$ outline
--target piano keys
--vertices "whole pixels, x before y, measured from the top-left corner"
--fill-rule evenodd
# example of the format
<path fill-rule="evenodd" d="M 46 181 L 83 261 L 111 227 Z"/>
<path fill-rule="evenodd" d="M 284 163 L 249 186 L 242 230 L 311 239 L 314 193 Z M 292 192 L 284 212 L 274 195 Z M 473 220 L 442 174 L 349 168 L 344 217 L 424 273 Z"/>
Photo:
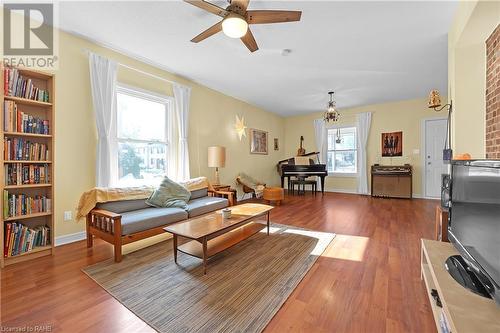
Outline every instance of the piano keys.
<path fill-rule="evenodd" d="M 294 157 L 280 161 L 278 162 L 277 166 L 278 172 L 281 178 L 281 186 L 283 189 L 286 177 L 287 180 L 287 185 L 289 185 L 290 177 L 304 177 L 316 176 L 320 177 L 321 188 L 321 192 L 324 193 L 324 182 L 325 178 L 328 174 L 326 167 L 326 164 L 318 164 L 314 162 L 317 160 L 318 152 L 313 152 L 300 156 L 301 158 L 306 157 L 310 157 L 309 161 L 309 165 L 306 164 L 302 165 L 296 165 Z"/>

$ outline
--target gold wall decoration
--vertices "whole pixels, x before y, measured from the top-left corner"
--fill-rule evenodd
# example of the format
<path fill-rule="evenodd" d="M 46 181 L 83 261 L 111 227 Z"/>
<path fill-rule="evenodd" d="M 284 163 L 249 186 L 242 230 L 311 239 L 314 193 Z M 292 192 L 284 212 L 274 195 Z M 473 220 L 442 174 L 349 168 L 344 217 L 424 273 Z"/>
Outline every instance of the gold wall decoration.
<path fill-rule="evenodd" d="M 241 142 L 243 136 L 246 136 L 246 128 L 247 128 L 244 123 L 244 118 L 242 115 L 241 120 L 236 114 L 236 118 L 235 129 Z"/>

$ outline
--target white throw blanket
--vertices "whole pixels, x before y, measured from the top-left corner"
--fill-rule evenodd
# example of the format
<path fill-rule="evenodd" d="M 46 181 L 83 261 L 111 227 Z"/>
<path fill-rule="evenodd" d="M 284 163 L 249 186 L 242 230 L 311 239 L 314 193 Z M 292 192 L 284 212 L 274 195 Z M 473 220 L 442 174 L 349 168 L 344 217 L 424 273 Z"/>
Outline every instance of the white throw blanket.
<path fill-rule="evenodd" d="M 206 177 L 199 177 L 191 179 L 190 179 L 186 181 L 179 182 L 179 184 L 183 186 L 190 191 L 193 191 L 209 187 L 209 185 L 208 181 Z"/>
<path fill-rule="evenodd" d="M 254 190 L 257 198 L 262 198 L 265 185 L 261 182 L 260 182 L 249 176 L 244 173 L 240 173 L 238 177 L 238 180 L 244 185 Z"/>

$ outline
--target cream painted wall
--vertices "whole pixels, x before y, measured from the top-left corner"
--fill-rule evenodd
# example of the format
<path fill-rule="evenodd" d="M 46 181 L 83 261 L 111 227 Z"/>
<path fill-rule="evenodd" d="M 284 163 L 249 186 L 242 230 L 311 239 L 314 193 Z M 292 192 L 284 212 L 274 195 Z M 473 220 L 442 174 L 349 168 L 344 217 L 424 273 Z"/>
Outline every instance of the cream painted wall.
<path fill-rule="evenodd" d="M 369 176 L 369 166 L 375 163 L 386 165 L 399 165 L 408 163 L 413 165 L 413 193 L 418 196 L 422 195 L 421 125 L 423 119 L 439 117 L 444 117 L 444 113 L 437 113 L 427 108 L 427 98 L 410 100 L 345 109 L 340 109 L 342 116 L 340 125 L 356 125 L 356 113 L 372 112 L 372 122 L 367 147 L 367 163 Z M 303 134 L 305 141 L 305 147 L 307 152 L 317 151 L 314 133 L 313 120 L 322 117 L 322 112 L 311 114 L 285 118 L 285 156 L 295 156 L 299 142 L 299 137 Z M 403 157 L 381 158 L 381 132 L 403 131 Z M 340 177 L 330 176 L 325 180 L 325 188 L 329 191 L 341 191 L 356 192 L 357 186 L 357 177 Z M 419 150 L 418 154 L 414 154 L 415 149 Z"/>
<path fill-rule="evenodd" d="M 81 193 L 95 186 L 95 157 L 97 137 L 90 90 L 88 58 L 82 50 L 87 49 L 133 67 L 192 87 L 189 129 L 190 168 L 192 177 L 204 175 L 212 176 L 214 172 L 207 167 L 207 147 L 211 145 L 221 145 L 227 148 L 226 168 L 221 169 L 221 182 L 233 185 L 238 172 L 243 171 L 270 184 L 276 184 L 280 181 L 275 168 L 276 162 L 284 157 L 283 149 L 274 152 L 272 144 L 273 138 L 277 138 L 284 145 L 284 119 L 276 115 L 149 65 L 140 62 L 86 40 L 64 32 L 59 33 L 60 66 L 56 73 L 56 150 L 55 154 L 56 170 L 55 190 L 56 200 L 56 218 L 55 235 L 59 236 L 84 231 L 84 221 L 63 221 L 63 211 L 75 211 Z M 247 126 L 264 130 L 269 132 L 269 155 L 249 155 L 248 136 L 240 142 L 234 130 L 235 115 L 244 116 Z M 166 95 L 173 96 L 171 84 L 121 67 L 117 76 L 120 82 Z"/>
<path fill-rule="evenodd" d="M 461 1 L 459 5 L 448 36 L 449 80 L 450 95 L 454 104 L 454 111 L 452 117 L 453 148 L 455 154 L 470 153 L 473 158 L 485 158 L 485 121 L 486 63 L 486 52 L 485 41 L 500 22 L 500 1 Z"/>

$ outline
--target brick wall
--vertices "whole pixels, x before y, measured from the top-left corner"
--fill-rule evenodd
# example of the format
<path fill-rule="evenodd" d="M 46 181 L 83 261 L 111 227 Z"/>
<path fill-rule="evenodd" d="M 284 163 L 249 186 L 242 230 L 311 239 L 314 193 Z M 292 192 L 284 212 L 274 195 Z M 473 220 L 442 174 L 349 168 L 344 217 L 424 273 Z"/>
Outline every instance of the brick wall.
<path fill-rule="evenodd" d="M 493 159 L 500 159 L 500 24 L 486 41 L 486 55 L 487 59 L 486 66 L 486 157 Z"/>

